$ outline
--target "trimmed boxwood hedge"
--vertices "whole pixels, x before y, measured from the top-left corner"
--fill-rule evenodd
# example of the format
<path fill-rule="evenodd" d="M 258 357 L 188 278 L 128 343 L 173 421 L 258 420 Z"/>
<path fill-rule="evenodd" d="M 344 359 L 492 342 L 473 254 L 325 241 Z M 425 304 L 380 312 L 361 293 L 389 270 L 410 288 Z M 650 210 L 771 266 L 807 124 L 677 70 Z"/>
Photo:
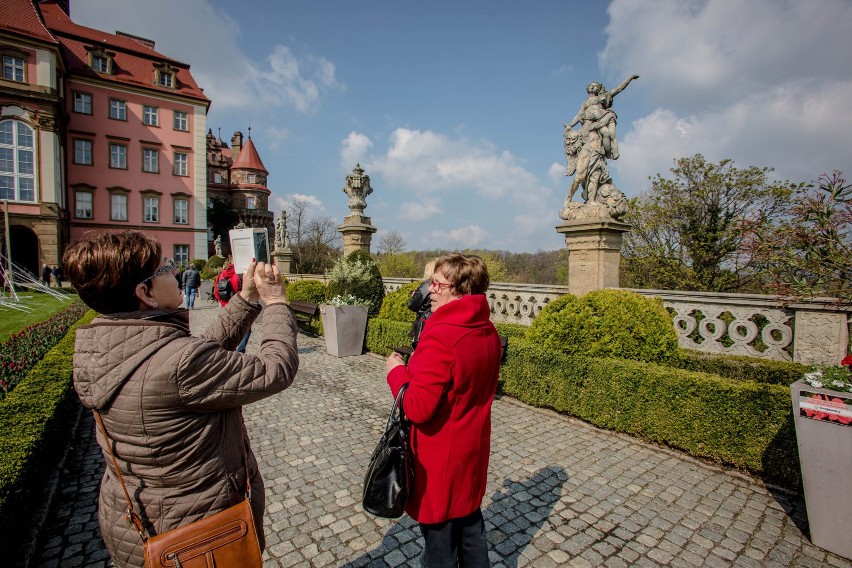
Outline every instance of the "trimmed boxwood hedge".
<path fill-rule="evenodd" d="M 411 324 L 406 322 L 400 322 L 382 318 L 370 318 L 367 323 L 366 346 L 369 351 L 383 355 L 389 355 L 393 347 L 399 347 L 408 346 L 412 343 L 409 333 L 411 329 Z"/>
<path fill-rule="evenodd" d="M 27 538 L 33 507 L 32 498 L 40 498 L 45 483 L 67 441 L 68 427 L 75 410 L 72 382 L 74 342 L 77 327 L 89 323 L 96 315 L 94 311 L 89 311 L 71 327 L 65 337 L 39 361 L 22 381 L 0 404 L 0 526 L 5 527 L 0 533 L 0 550 L 15 551 Z"/>
<path fill-rule="evenodd" d="M 692 350 L 680 349 L 677 357 L 670 365 L 683 369 L 710 373 L 734 379 L 787 386 L 800 379 L 807 372 L 813 369 L 809 366 L 798 363 L 760 359 L 754 357 L 710 354 Z"/>
<path fill-rule="evenodd" d="M 516 339 L 510 343 L 508 360 L 501 372 L 500 388 L 502 392 L 531 405 L 549 408 L 575 416 L 596 426 L 626 433 L 684 450 L 691 454 L 747 470 L 771 482 L 796 490 L 801 489 L 801 483 L 789 388 L 778 385 L 733 380 L 718 376 L 648 363 L 609 358 L 594 358 L 557 353 L 525 340 Z"/>

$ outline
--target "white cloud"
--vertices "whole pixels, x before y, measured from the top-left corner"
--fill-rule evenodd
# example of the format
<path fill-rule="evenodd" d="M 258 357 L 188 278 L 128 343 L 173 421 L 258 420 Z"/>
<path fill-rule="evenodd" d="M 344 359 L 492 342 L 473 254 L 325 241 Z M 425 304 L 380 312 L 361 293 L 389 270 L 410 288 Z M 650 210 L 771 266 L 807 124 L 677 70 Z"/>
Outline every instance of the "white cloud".
<path fill-rule="evenodd" d="M 313 195 L 299 194 L 289 194 L 281 195 L 274 193 L 270 197 L 270 203 L 272 210 L 277 211 L 290 208 L 295 201 L 302 201 L 307 203 L 309 212 L 316 214 L 320 214 L 325 212 L 325 208 L 321 200 L 317 197 Z"/>
<path fill-rule="evenodd" d="M 243 33 L 236 21 L 223 10 L 215 7 L 207 0 L 146 0 L 145 10 L 138 10 L 136 0 L 73 0 L 72 17 L 80 24 L 108 31 L 120 30 L 154 40 L 158 51 L 176 59 L 190 63 L 193 76 L 214 104 L 215 110 L 256 108 L 258 104 L 277 106 L 291 106 L 304 113 L 314 110 L 319 104 L 322 95 L 331 90 L 345 90 L 345 86 L 336 80 L 334 62 L 312 54 L 295 54 L 290 47 L 280 44 L 274 46 L 262 65 L 242 51 Z"/>
<path fill-rule="evenodd" d="M 469 226 L 449 230 L 447 231 L 435 230 L 430 233 L 429 243 L 436 247 L 457 248 L 475 248 L 489 237 L 489 233 L 480 227 L 475 225 L 467 225 Z"/>
<path fill-rule="evenodd" d="M 562 183 L 566 176 L 565 176 L 567 165 L 554 162 L 548 169 L 548 177 L 555 183 Z"/>
<path fill-rule="evenodd" d="M 409 221 L 420 221 L 427 220 L 443 213 L 443 209 L 440 200 L 432 198 L 426 198 L 419 202 L 407 202 L 402 204 L 399 209 L 398 218 Z"/>
<path fill-rule="evenodd" d="M 852 49 L 852 4 L 846 0 L 821 0 L 817 2 L 798 2 L 794 0 L 708 0 L 701 2 L 670 2 L 662 0 L 613 0 L 609 7 L 608 43 L 598 58 L 611 84 L 635 72 L 641 77 L 617 98 L 614 106 L 617 112 L 620 97 L 638 96 L 654 102 L 656 110 L 630 124 L 619 124 L 621 159 L 610 164 L 619 187 L 631 196 L 647 188 L 649 175 L 668 173 L 674 159 L 701 152 L 711 162 L 731 157 L 740 168 L 752 165 L 775 167 L 777 178 L 811 182 L 822 172 L 837 169 L 852 171 L 847 145 L 852 124 L 852 61 L 848 55 Z"/>
<path fill-rule="evenodd" d="M 366 135 L 352 131 L 341 143 L 341 149 L 340 153 L 341 159 L 341 165 L 348 173 L 357 164 L 365 161 L 367 154 L 373 143 Z"/>

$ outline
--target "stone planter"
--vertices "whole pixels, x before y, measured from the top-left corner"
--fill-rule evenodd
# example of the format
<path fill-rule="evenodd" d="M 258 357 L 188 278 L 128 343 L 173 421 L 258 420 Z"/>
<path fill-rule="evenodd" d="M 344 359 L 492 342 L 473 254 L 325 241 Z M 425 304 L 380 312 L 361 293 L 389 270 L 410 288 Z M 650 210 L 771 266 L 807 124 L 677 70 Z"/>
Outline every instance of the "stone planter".
<path fill-rule="evenodd" d="M 364 305 L 349 305 L 336 307 L 324 304 L 319 307 L 324 330 L 327 352 L 334 356 L 341 357 L 358 355 L 362 353 L 364 343 L 368 313 L 368 307 Z"/>
<path fill-rule="evenodd" d="M 794 419 L 811 540 L 818 547 L 852 560 L 852 540 L 849 536 L 849 528 L 852 524 L 852 393 L 812 387 L 803 381 L 797 381 L 791 385 Z"/>

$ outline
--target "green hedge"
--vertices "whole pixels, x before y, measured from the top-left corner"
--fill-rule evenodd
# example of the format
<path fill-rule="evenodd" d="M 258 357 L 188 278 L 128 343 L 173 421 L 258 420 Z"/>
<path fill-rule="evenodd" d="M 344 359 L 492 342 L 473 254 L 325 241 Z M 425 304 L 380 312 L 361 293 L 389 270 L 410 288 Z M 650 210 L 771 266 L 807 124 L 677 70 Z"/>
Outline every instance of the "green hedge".
<path fill-rule="evenodd" d="M 287 283 L 287 297 L 289 301 L 298 300 L 318 304 L 324 303 L 326 294 L 327 286 L 321 281 L 314 279 L 308 279 L 304 280 L 297 280 Z M 302 324 L 302 329 L 307 332 L 320 336 L 324 334 L 321 318 L 318 314 L 308 323 Z"/>
<path fill-rule="evenodd" d="M 710 373 L 734 379 L 751 381 L 762 383 L 788 386 L 802 377 L 812 367 L 798 363 L 767 360 L 753 357 L 710 354 L 692 350 L 680 349 L 677 358 L 669 364 L 682 369 Z"/>
<path fill-rule="evenodd" d="M 382 318 L 370 318 L 367 323 L 366 344 L 369 351 L 383 355 L 389 355 L 393 347 L 402 347 L 411 345 L 411 338 L 409 334 L 411 328 L 411 324 L 404 322 L 400 322 Z"/>
<path fill-rule="evenodd" d="M 508 360 L 501 372 L 500 388 L 502 392 L 531 405 L 549 408 L 575 416 L 596 426 L 629 434 L 684 450 L 691 454 L 747 470 L 777 484 L 798 490 L 801 484 L 789 389 L 784 386 L 737 381 L 713 375 L 622 359 L 592 358 L 555 353 L 529 341 L 514 339 L 510 344 Z"/>
<path fill-rule="evenodd" d="M 40 499 L 44 485 L 67 441 L 68 427 L 75 410 L 72 382 L 72 361 L 76 327 L 89 323 L 97 314 L 89 310 L 44 357 L 0 404 L 0 526 L 5 527 L 0 533 L 0 550 L 10 551 L 26 540 L 33 508 L 32 498 Z"/>

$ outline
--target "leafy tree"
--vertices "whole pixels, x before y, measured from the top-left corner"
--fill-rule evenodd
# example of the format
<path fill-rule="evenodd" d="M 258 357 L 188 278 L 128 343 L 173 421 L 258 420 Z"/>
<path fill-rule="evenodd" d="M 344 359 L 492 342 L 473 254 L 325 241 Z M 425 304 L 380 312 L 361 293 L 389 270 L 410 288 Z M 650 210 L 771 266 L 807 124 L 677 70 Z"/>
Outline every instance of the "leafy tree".
<path fill-rule="evenodd" d="M 752 256 L 752 263 L 765 276 L 768 285 L 775 293 L 793 300 L 821 295 L 833 297 L 843 304 L 852 306 L 852 269 L 849 264 L 852 251 L 852 184 L 848 184 L 839 170 L 830 175 L 823 174 L 818 180 L 816 189 L 811 185 L 798 189 L 791 202 L 787 216 L 772 225 L 755 224 L 747 228 L 747 248 Z"/>
<path fill-rule="evenodd" d="M 670 288 L 723 292 L 741 290 L 750 284 L 753 273 L 749 264 L 751 257 L 744 251 L 745 227 L 769 226 L 781 217 L 791 194 L 801 186 L 787 182 L 771 182 L 769 178 L 772 168 L 749 167 L 744 169 L 736 168 L 731 160 L 725 159 L 716 164 L 707 162 L 700 153 L 692 157 L 677 159 L 671 180 L 658 174 L 652 179 L 651 190 L 633 201 L 625 220 L 633 226 L 624 243 L 625 275 L 621 285 L 629 287 Z"/>
<path fill-rule="evenodd" d="M 424 270 L 414 259 L 413 255 L 401 253 L 395 254 L 382 254 L 376 256 L 375 261 L 383 277 L 414 278 L 420 277 Z"/>

